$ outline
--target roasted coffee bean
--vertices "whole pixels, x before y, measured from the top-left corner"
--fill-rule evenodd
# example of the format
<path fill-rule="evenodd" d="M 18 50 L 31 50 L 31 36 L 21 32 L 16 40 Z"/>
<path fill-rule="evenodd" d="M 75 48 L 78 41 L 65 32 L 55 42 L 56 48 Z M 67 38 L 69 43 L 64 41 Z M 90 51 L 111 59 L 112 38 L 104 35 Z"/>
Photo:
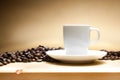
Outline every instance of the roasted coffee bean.
<path fill-rule="evenodd" d="M 46 49 L 42 46 L 38 46 L 36 49 L 39 51 L 44 51 Z"/>
<path fill-rule="evenodd" d="M 33 59 L 37 60 L 40 58 L 36 57 Z"/>
<path fill-rule="evenodd" d="M 15 54 L 11 54 L 11 58 L 14 59 L 16 59 L 16 55 Z"/>
<path fill-rule="evenodd" d="M 0 57 L 0 62 L 3 62 L 4 60 L 4 58 L 2 57 Z"/>
<path fill-rule="evenodd" d="M 109 52 L 107 50 L 103 49 L 99 50 L 102 51 Z"/>
<path fill-rule="evenodd" d="M 108 60 L 108 58 L 107 57 L 103 57 L 104 60 Z"/>
<path fill-rule="evenodd" d="M 31 50 L 31 54 L 35 54 L 36 52 L 33 50 Z"/>
<path fill-rule="evenodd" d="M 37 59 L 36 61 L 38 62 L 42 62 L 42 59 Z"/>
<path fill-rule="evenodd" d="M 7 58 L 3 58 L 3 62 L 7 60 Z"/>
<path fill-rule="evenodd" d="M 31 52 L 31 49 L 27 49 L 26 52 Z"/>
<path fill-rule="evenodd" d="M 34 51 L 37 53 L 38 53 L 41 51 L 39 50 Z"/>
<path fill-rule="evenodd" d="M 31 48 L 31 51 L 35 51 L 35 48 Z"/>
<path fill-rule="evenodd" d="M 35 58 L 31 59 L 32 62 L 33 60 L 33 62 L 37 60 L 33 59 Z"/>
<path fill-rule="evenodd" d="M 18 62 L 22 62 L 22 59 L 21 58 L 17 58 L 16 61 Z"/>
<path fill-rule="evenodd" d="M 26 53 L 23 53 L 23 55 L 27 55 L 31 53 L 28 52 L 24 52 Z"/>
<path fill-rule="evenodd" d="M 28 62 L 28 59 L 26 58 L 22 58 L 23 63 L 24 62 Z"/>
<path fill-rule="evenodd" d="M 111 52 L 107 52 L 107 55 L 112 55 L 112 53 Z"/>
<path fill-rule="evenodd" d="M 115 59 L 118 60 L 120 58 L 117 56 L 115 56 Z"/>
<path fill-rule="evenodd" d="M 17 61 L 14 59 L 11 60 L 12 64 L 13 63 Z"/>
<path fill-rule="evenodd" d="M 38 58 L 44 59 L 43 58 L 47 56 L 43 54 L 41 54 Z"/>
<path fill-rule="evenodd" d="M 27 59 L 27 62 L 32 62 L 32 59 Z"/>
<path fill-rule="evenodd" d="M 41 56 L 41 53 L 36 53 L 33 55 L 37 57 Z"/>
<path fill-rule="evenodd" d="M 18 51 L 16 52 L 15 53 L 16 56 L 22 55 L 22 52 Z"/>
<path fill-rule="evenodd" d="M 12 61 L 10 59 L 6 59 L 6 62 L 9 63 Z"/>
<path fill-rule="evenodd" d="M 45 48 L 44 46 L 46 52 L 47 51 L 49 50 L 49 47 L 46 46 Z"/>
<path fill-rule="evenodd" d="M 2 54 L 3 59 L 4 58 L 7 58 L 8 57 L 6 53 Z"/>
<path fill-rule="evenodd" d="M 65 48 L 59 47 L 56 49 L 61 50 Z"/>
<path fill-rule="evenodd" d="M 26 57 L 26 55 L 22 54 L 24 55 L 20 55 L 19 57 Z"/>
<path fill-rule="evenodd" d="M 115 51 L 114 56 L 118 56 L 118 53 L 116 52 Z"/>
<path fill-rule="evenodd" d="M 8 64 L 6 61 L 1 62 L 5 65 Z"/>
<path fill-rule="evenodd" d="M 29 59 L 34 58 L 34 56 L 30 54 L 29 54 L 25 56 Z"/>
<path fill-rule="evenodd" d="M 3 66 L 4 65 L 1 61 L 0 64 L 0 66 Z"/>
<path fill-rule="evenodd" d="M 27 52 L 27 50 L 23 50 L 22 52 L 21 50 L 21 54 L 23 54 Z"/>
<path fill-rule="evenodd" d="M 44 51 L 40 52 L 44 55 L 46 55 L 46 51 Z"/>
<path fill-rule="evenodd" d="M 55 49 L 57 48 L 54 47 L 50 48 L 50 50 L 57 50 Z"/>

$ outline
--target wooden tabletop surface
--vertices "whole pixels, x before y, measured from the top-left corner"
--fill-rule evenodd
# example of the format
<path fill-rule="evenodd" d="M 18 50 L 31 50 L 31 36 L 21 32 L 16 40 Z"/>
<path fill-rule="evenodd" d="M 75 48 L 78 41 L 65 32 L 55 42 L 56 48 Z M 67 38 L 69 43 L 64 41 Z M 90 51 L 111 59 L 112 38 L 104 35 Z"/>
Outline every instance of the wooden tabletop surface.
<path fill-rule="evenodd" d="M 112 60 L 100 60 L 96 61 L 94 63 L 84 64 L 74 64 L 60 63 L 44 62 L 37 62 L 21 63 L 22 62 L 16 63 L 12 63 L 2 66 L 0 66 L 0 73 L 16 73 L 17 70 L 22 70 L 22 73 L 64 73 L 62 72 L 67 73 L 72 73 L 70 72 L 79 73 L 92 73 L 90 72 L 95 73 L 93 72 L 102 73 L 100 72 L 105 73 L 109 72 L 113 73 L 120 72 L 120 60 L 110 61 Z"/>

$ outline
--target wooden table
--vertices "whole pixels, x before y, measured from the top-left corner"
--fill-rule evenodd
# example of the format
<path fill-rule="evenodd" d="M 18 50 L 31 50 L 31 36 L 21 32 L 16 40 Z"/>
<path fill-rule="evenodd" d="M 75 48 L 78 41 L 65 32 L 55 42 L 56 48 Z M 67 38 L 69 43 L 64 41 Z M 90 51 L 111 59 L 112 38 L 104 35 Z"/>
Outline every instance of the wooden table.
<path fill-rule="evenodd" d="M 41 62 L 22 63 L 11 63 L 7 65 L 3 66 L 0 67 L 0 80 L 120 80 L 120 60 L 110 61 L 112 60 L 100 60 L 99 62 L 99 60 L 95 62 L 90 64 L 74 64 L 58 63 Z M 18 70 L 22 70 L 21 74 L 16 74 L 17 69 Z"/>

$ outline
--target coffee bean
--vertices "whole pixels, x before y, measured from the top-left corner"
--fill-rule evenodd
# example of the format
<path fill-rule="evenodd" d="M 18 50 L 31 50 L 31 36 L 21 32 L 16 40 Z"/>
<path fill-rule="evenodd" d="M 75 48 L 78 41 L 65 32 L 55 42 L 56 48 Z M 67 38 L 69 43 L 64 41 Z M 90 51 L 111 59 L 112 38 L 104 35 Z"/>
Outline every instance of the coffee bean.
<path fill-rule="evenodd" d="M 31 51 L 35 51 L 35 48 L 31 48 Z"/>
<path fill-rule="evenodd" d="M 19 51 L 18 51 L 14 53 L 16 54 L 14 55 L 19 56 L 23 54 L 23 53 Z"/>
<path fill-rule="evenodd" d="M 116 52 L 115 51 L 114 56 L 118 56 L 118 53 Z"/>
<path fill-rule="evenodd" d="M 26 57 L 26 55 L 22 54 L 24 55 L 20 55 L 20 57 Z"/>
<path fill-rule="evenodd" d="M 99 50 L 102 51 L 108 52 L 106 51 L 108 50 L 103 49 Z"/>
<path fill-rule="evenodd" d="M 29 54 L 25 56 L 29 59 L 33 58 L 35 57 L 31 54 Z"/>
<path fill-rule="evenodd" d="M 36 57 L 33 59 L 37 60 L 40 58 Z"/>
<path fill-rule="evenodd" d="M 109 58 L 105 56 L 99 59 L 100 60 L 108 60 Z"/>
<path fill-rule="evenodd" d="M 21 58 L 17 58 L 16 61 L 18 62 L 22 62 L 22 59 Z"/>
<path fill-rule="evenodd" d="M 44 46 L 46 52 L 47 51 L 49 50 L 49 47 L 46 46 L 45 48 Z"/>
<path fill-rule="evenodd" d="M 12 64 L 13 63 L 17 61 L 14 59 L 11 60 Z"/>
<path fill-rule="evenodd" d="M 31 54 L 35 54 L 36 52 L 33 50 L 31 50 Z"/>
<path fill-rule="evenodd" d="M 61 50 L 65 48 L 59 47 L 58 46 L 58 50 Z"/>
<path fill-rule="evenodd" d="M 17 59 L 16 58 L 15 54 L 11 54 L 11 58 L 13 59 Z"/>
<path fill-rule="evenodd" d="M 32 62 L 32 59 L 27 59 L 27 62 Z"/>
<path fill-rule="evenodd" d="M 115 59 L 118 60 L 120 58 L 117 56 L 115 56 Z"/>
<path fill-rule="evenodd" d="M 34 61 L 32 62 L 36 61 L 34 58 L 30 61 Z"/>
<path fill-rule="evenodd" d="M 6 61 L 1 62 L 5 65 L 8 64 Z"/>
<path fill-rule="evenodd" d="M 37 49 L 39 51 L 44 51 L 45 50 L 44 46 L 38 46 Z"/>
<path fill-rule="evenodd" d="M 1 61 L 0 64 L 0 66 L 3 66 L 4 65 Z"/>
<path fill-rule="evenodd" d="M 31 49 L 27 49 L 26 52 L 31 52 Z"/>
<path fill-rule="evenodd" d="M 9 63 L 12 61 L 10 59 L 6 59 L 6 62 Z"/>
<path fill-rule="evenodd" d="M 41 56 L 41 53 L 36 53 L 33 55 L 37 57 Z"/>
<path fill-rule="evenodd" d="M 23 63 L 24 62 L 28 62 L 28 59 L 26 58 L 22 58 Z"/>
<path fill-rule="evenodd" d="M 57 50 L 55 49 L 57 48 L 54 47 L 50 48 L 50 50 Z"/>
<path fill-rule="evenodd" d="M 37 59 L 36 61 L 38 62 L 42 62 L 42 59 Z"/>
<path fill-rule="evenodd" d="M 4 58 L 2 57 L 0 57 L 0 62 L 3 62 L 4 60 Z"/>
<path fill-rule="evenodd" d="M 2 54 L 3 59 L 4 58 L 7 58 L 8 57 L 6 53 Z"/>
<path fill-rule="evenodd" d="M 46 55 L 46 51 L 42 51 L 41 54 Z"/>

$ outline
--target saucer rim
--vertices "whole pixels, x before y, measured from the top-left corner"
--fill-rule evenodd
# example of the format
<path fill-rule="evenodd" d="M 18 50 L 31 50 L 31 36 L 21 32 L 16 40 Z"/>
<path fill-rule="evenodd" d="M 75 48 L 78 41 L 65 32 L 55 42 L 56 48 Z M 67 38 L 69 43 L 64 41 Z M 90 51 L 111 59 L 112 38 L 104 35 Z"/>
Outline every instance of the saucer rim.
<path fill-rule="evenodd" d="M 96 51 L 96 54 L 92 54 L 92 55 L 87 54 L 83 55 L 84 54 L 80 55 L 68 55 L 66 54 L 62 55 L 64 54 L 61 55 L 57 53 L 49 53 L 50 52 L 64 51 L 66 50 L 53 50 L 45 52 L 49 55 L 50 54 L 50 55 L 63 56 L 74 56 L 72 57 L 79 56 L 84 56 L 82 57 L 87 56 L 96 56 L 100 55 L 98 56 L 102 55 L 106 55 L 108 53 L 104 51 L 94 50 L 87 50 L 90 51 Z M 100 52 L 100 54 L 97 53 Z"/>

